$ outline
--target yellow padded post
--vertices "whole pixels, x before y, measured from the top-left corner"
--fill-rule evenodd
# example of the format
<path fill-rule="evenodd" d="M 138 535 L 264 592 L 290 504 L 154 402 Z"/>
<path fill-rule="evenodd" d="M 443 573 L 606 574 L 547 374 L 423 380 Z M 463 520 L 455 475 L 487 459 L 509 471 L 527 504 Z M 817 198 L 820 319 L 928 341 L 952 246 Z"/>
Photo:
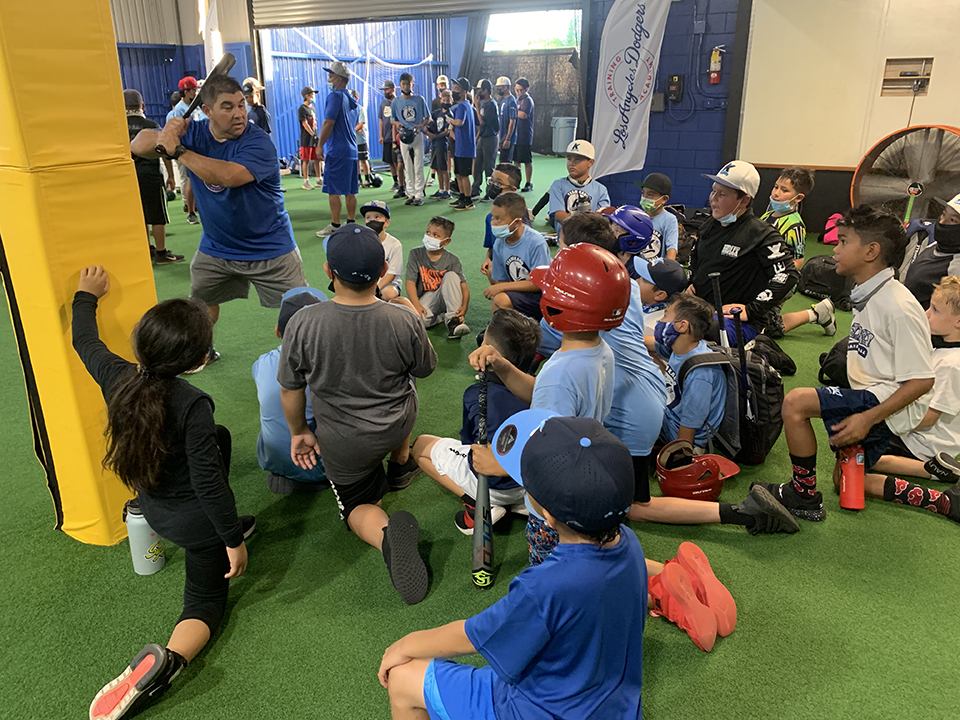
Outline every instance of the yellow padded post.
<path fill-rule="evenodd" d="M 117 52 L 108 0 L 48 0 L 44 2 L 0 2 L 0 246 L 7 299 L 13 319 L 26 380 L 38 457 L 44 466 L 57 517 L 57 527 L 81 542 L 103 545 L 118 543 L 126 534 L 121 518 L 123 504 L 131 495 L 113 474 L 103 472 L 105 407 L 100 393 L 71 346 L 71 304 L 81 267 L 102 263 L 110 273 L 111 289 L 100 305 L 100 335 L 112 350 L 132 360 L 129 339 L 134 323 L 156 300 L 135 171 L 130 155 Z"/>

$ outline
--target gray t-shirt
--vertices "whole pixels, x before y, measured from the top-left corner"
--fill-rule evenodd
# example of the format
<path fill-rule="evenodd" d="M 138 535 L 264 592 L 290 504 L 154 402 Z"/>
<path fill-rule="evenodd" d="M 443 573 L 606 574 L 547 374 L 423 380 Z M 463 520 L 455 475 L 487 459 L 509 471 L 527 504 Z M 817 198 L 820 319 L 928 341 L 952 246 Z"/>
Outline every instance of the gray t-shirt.
<path fill-rule="evenodd" d="M 333 302 L 321 303 L 302 308 L 289 322 L 284 334 L 277 380 L 287 390 L 300 390 L 309 385 L 321 455 L 328 475 L 335 483 L 348 484 L 360 481 L 410 434 L 416 418 L 418 406 L 415 378 L 429 376 L 436 366 L 437 356 L 427 336 L 422 320 L 404 307 L 379 301 L 365 306 L 349 306 Z"/>
<path fill-rule="evenodd" d="M 467 283 L 460 259 L 452 253 L 445 250 L 439 259 L 435 262 L 430 260 L 426 248 L 421 246 L 409 251 L 405 277 L 409 280 L 416 282 L 417 298 L 422 297 L 424 293 L 439 290 L 445 274 L 449 272 L 455 272 L 459 277 L 461 282 Z"/>

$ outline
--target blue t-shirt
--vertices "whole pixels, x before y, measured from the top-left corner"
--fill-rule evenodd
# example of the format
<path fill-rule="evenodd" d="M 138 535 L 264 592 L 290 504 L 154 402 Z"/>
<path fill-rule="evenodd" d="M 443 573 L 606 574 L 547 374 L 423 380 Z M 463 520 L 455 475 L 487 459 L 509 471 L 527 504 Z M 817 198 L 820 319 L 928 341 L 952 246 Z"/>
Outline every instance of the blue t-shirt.
<path fill-rule="evenodd" d="M 491 230 L 491 224 L 492 216 L 489 212 L 485 219 L 485 230 L 483 246 L 485 248 L 493 248 L 496 239 Z M 525 225 L 533 227 L 533 219 L 528 209 L 522 221 Z"/>
<path fill-rule="evenodd" d="M 474 109 L 468 101 L 464 100 L 453 106 L 452 111 L 453 118 L 464 121 L 462 125 L 456 126 L 454 130 L 455 148 L 455 157 L 473 158 L 476 156 L 475 119 Z"/>
<path fill-rule="evenodd" d="M 518 106 L 518 110 L 526 113 L 528 118 L 518 118 L 518 129 L 517 144 L 524 145 L 532 145 L 534 133 L 534 102 L 531 95 L 527 94 L 517 100 Z"/>
<path fill-rule="evenodd" d="M 355 138 L 357 145 L 366 145 L 368 141 L 366 125 L 367 120 L 366 117 L 366 109 L 362 106 L 358 106 L 358 117 L 355 126 L 360 123 L 364 123 L 362 129 L 358 130 L 355 129 Z"/>
<path fill-rule="evenodd" d="M 230 260 L 255 261 L 271 259 L 290 253 L 296 249 L 291 223 L 284 206 L 276 148 L 267 133 L 248 122 L 239 138 L 218 142 L 211 134 L 208 121 L 190 122 L 181 143 L 188 149 L 206 157 L 242 165 L 253 175 L 253 182 L 231 188 L 207 184 L 189 170 L 198 211 L 203 219 L 203 230 L 199 250 L 205 254 Z"/>
<path fill-rule="evenodd" d="M 189 103 L 181 99 L 168 116 L 168 120 L 171 117 L 185 117 L 186 113 L 189 108 Z M 191 121 L 198 122 L 203 121 L 208 119 L 206 115 L 199 105 L 193 112 L 190 117 Z"/>
<path fill-rule="evenodd" d="M 510 144 L 515 144 L 517 140 L 518 127 L 517 120 L 517 104 L 516 100 L 512 95 L 508 95 L 499 105 L 499 139 L 501 144 L 509 140 Z M 506 136 L 512 119 L 514 123 L 512 132 L 509 137 Z"/>
<path fill-rule="evenodd" d="M 322 462 L 318 459 L 316 467 L 311 470 L 305 470 L 298 467 L 293 463 L 290 453 L 291 436 L 281 403 L 281 387 L 277 379 L 280 355 L 280 347 L 263 355 L 253 364 L 252 373 L 256 385 L 260 409 L 260 418 L 261 428 L 257 443 L 257 454 L 259 465 L 264 470 L 285 477 L 304 482 L 315 482 L 325 478 Z M 306 419 L 311 430 L 315 431 L 316 426 L 307 388 Z"/>
<path fill-rule="evenodd" d="M 492 251 L 492 262 L 491 275 L 494 281 L 499 283 L 520 281 L 529 279 L 530 270 L 538 266 L 549 265 L 551 261 L 549 249 L 543 235 L 528 226 L 524 226 L 524 231 L 517 243 L 509 244 L 503 239 L 496 239 Z M 457 145 L 459 149 L 459 140 Z"/>
<path fill-rule="evenodd" d="M 573 182 L 568 176 L 554 181 L 550 187 L 549 212 L 551 216 L 558 211 L 563 211 L 568 213 L 583 212 L 594 212 L 604 207 L 610 206 L 609 194 L 605 186 L 592 178 L 583 186 Z"/>
<path fill-rule="evenodd" d="M 695 446 L 706 447 L 710 435 L 705 425 L 707 421 L 714 430 L 719 429 L 725 410 L 727 385 L 724 371 L 721 367 L 711 366 L 696 368 L 687 374 L 682 392 L 677 381 L 680 369 L 685 360 L 695 355 L 711 351 L 705 340 L 701 340 L 695 348 L 683 355 L 671 353 L 665 373 L 667 407 L 664 414 L 663 427 L 664 436 L 671 440 L 676 439 L 681 426 L 696 429 Z M 710 402 L 703 402 L 708 397 Z"/>
<path fill-rule="evenodd" d="M 555 353 L 543 366 L 536 378 L 530 407 L 550 410 L 567 417 L 592 418 L 602 423 L 610 410 L 613 398 L 615 362 L 613 352 L 606 342 L 602 341 L 595 347 Z"/>
<path fill-rule="evenodd" d="M 496 382 L 488 382 L 487 393 L 487 441 L 491 442 L 496 431 L 506 419 L 519 412 L 529 408 L 529 404 L 517 397 L 504 386 Z M 471 445 L 479 441 L 479 382 L 468 387 L 463 394 L 462 426 L 460 432 L 461 442 L 465 445 Z M 489 488 L 504 490 L 517 488 L 518 484 L 506 476 L 488 476 Z M 470 469 L 476 474 L 473 464 L 472 451 L 470 451 L 468 458 Z"/>
<path fill-rule="evenodd" d="M 400 94 L 391 102 L 392 119 L 397 121 L 407 128 L 413 129 L 421 125 L 426 118 L 430 117 L 430 111 L 424 98 L 419 95 L 413 95 L 406 97 Z"/>
<path fill-rule="evenodd" d="M 331 133 L 324 145 L 323 151 L 325 156 L 333 158 L 348 159 L 357 159 L 358 155 L 356 136 L 356 126 L 358 122 L 359 115 L 357 103 L 346 89 L 337 89 L 329 92 L 325 98 L 324 113 L 324 121 L 333 120 L 335 124 Z"/>
<path fill-rule="evenodd" d="M 498 720 L 553 720 L 557 718 L 593 718 L 605 720 L 641 720 L 641 699 L 644 625 L 647 608 L 647 575 L 643 551 L 635 532 L 621 524 L 619 543 L 603 549 L 591 544 L 559 544 L 542 564 L 528 568 L 511 581 L 508 595 L 464 623 L 467 636 L 495 673 L 493 704 Z"/>
<path fill-rule="evenodd" d="M 649 261 L 657 259 L 666 259 L 668 250 L 672 249 L 676 251 L 678 249 L 679 225 L 677 217 L 671 212 L 665 210 L 651 218 L 654 228 L 653 240 L 640 255 Z"/>

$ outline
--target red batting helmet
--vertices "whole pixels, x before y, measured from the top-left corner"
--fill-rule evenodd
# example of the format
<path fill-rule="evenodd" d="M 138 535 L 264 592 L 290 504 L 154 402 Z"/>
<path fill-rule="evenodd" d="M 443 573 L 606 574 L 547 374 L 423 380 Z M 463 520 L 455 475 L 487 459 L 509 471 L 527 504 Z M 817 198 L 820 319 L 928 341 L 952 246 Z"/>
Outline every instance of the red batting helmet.
<path fill-rule="evenodd" d="M 695 455 L 691 444 L 685 440 L 675 440 L 664 446 L 658 455 L 656 473 L 657 480 L 663 494 L 667 496 L 707 501 L 716 501 L 719 497 L 726 479 L 739 473 L 739 467 L 729 459 L 718 455 Z"/>
<path fill-rule="evenodd" d="M 549 266 L 535 267 L 530 274 L 530 280 L 543 290 L 540 306 L 543 316 L 551 327 L 561 332 L 594 331 L 614 328 L 622 324 L 630 299 L 630 278 L 625 268 L 618 259 L 606 250 L 590 243 L 579 243 L 560 250 Z"/>

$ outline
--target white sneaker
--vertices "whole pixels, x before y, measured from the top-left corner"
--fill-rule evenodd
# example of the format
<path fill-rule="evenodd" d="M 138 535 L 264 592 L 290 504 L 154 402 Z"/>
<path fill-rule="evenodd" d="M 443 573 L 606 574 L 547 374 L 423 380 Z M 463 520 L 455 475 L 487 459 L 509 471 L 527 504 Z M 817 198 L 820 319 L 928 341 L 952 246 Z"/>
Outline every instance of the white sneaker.
<path fill-rule="evenodd" d="M 326 237 L 331 235 L 338 229 L 331 224 L 329 224 L 321 230 L 316 233 L 316 237 Z"/>
<path fill-rule="evenodd" d="M 835 317 L 835 309 L 831 299 L 825 299 L 812 306 L 811 311 L 813 314 L 815 322 L 823 327 L 825 336 L 835 336 L 837 329 Z"/>
<path fill-rule="evenodd" d="M 311 184 L 309 180 L 305 180 L 302 185 L 302 189 L 310 190 L 315 189 L 315 186 Z"/>
<path fill-rule="evenodd" d="M 427 188 L 428 187 L 432 187 L 435 183 L 434 179 L 431 176 L 426 183 Z"/>
<path fill-rule="evenodd" d="M 529 517 L 529 511 L 524 502 L 520 502 L 512 505 L 509 508 L 510 512 L 527 517 Z"/>

